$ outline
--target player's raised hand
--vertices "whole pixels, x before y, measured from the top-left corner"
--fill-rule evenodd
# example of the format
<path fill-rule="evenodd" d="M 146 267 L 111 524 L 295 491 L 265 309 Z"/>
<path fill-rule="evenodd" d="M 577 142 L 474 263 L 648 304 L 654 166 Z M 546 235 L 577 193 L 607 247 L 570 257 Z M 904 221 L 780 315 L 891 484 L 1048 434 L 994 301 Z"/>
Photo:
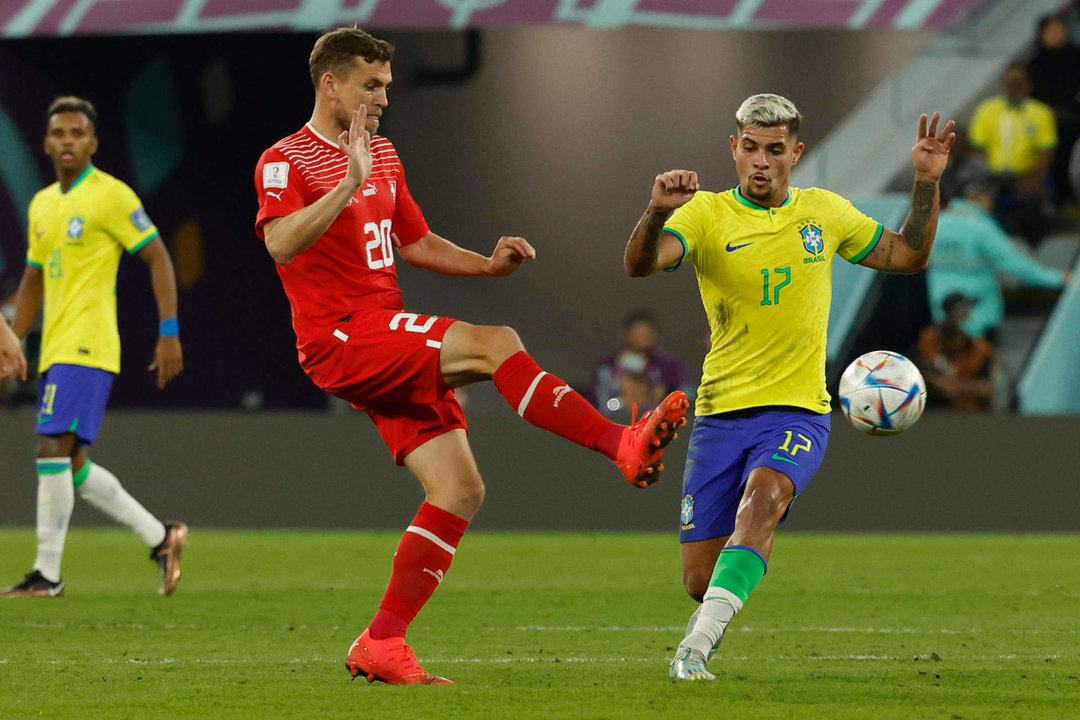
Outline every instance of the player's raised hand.
<path fill-rule="evenodd" d="M 912 150 L 913 163 L 916 171 L 917 179 L 922 178 L 935 181 L 939 180 L 946 167 L 950 149 L 956 137 L 954 130 L 955 123 L 950 119 L 939 134 L 937 129 L 941 114 L 935 112 L 930 121 L 929 129 L 927 129 L 927 114 L 920 115 L 917 141 Z"/>
<path fill-rule="evenodd" d="M 155 349 L 153 361 L 147 369 L 151 371 L 157 370 L 157 389 L 162 389 L 183 370 L 182 350 L 179 338 L 174 336 L 160 336 Z"/>
<path fill-rule="evenodd" d="M 348 157 L 347 177 L 351 178 L 358 186 L 363 184 L 372 172 L 373 162 L 371 151 L 371 137 L 366 127 L 367 106 L 353 111 L 349 130 L 341 132 L 338 138 L 339 147 Z"/>
<path fill-rule="evenodd" d="M 508 275 L 516 271 L 526 259 L 535 259 L 536 253 L 534 249 L 524 238 L 513 236 L 503 236 L 499 240 L 495 249 L 488 259 L 488 275 L 496 277 Z"/>
<path fill-rule="evenodd" d="M 669 212 L 687 203 L 700 188 L 697 173 L 693 171 L 683 170 L 672 170 L 656 176 L 652 190 L 650 202 L 650 207 L 656 210 Z"/>

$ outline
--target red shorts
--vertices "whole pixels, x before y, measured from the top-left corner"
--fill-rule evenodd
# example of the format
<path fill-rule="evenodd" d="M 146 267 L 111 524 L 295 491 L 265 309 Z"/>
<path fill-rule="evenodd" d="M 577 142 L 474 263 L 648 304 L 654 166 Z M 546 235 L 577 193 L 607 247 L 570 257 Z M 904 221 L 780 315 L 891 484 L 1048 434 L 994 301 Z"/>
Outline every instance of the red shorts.
<path fill-rule="evenodd" d="M 366 410 L 399 466 L 406 456 L 424 442 L 457 428 L 467 429 L 464 414 L 451 388 L 446 385 L 440 369 L 440 353 L 443 336 L 456 319 L 407 313 L 390 309 L 359 310 L 349 318 L 332 324 L 304 346 L 301 352 L 301 365 L 312 380 L 325 391 L 349 402 L 358 410 Z"/>

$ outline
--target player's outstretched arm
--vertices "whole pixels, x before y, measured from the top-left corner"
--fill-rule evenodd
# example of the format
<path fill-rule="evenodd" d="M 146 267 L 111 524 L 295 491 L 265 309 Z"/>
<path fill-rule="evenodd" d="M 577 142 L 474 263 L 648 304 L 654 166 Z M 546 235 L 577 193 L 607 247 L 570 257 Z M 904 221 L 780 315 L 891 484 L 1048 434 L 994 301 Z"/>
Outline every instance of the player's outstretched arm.
<path fill-rule="evenodd" d="M 500 238 L 491 256 L 487 257 L 465 249 L 430 231 L 424 237 L 414 243 L 398 248 L 399 255 L 411 265 L 446 275 L 501 277 L 515 272 L 525 260 L 536 258 L 536 252 L 524 238 L 513 236 L 504 236 Z"/>
<path fill-rule="evenodd" d="M 341 133 L 338 138 L 339 146 L 348 158 L 347 173 L 332 190 L 311 204 L 289 215 L 269 220 L 262 225 L 267 250 L 277 264 L 287 264 L 321 237 L 355 195 L 371 173 L 373 163 L 370 135 L 365 128 L 366 116 L 366 106 L 353 112 L 349 130 Z"/>
<path fill-rule="evenodd" d="M 688 202 L 700 187 L 696 171 L 673 170 L 656 176 L 652 189 L 649 206 L 635 228 L 624 250 L 624 268 L 630 277 L 644 277 L 674 264 L 683 256 L 683 246 L 673 235 L 663 233 L 664 224 L 674 210 Z"/>
<path fill-rule="evenodd" d="M 920 116 L 917 141 L 912 151 L 915 174 L 911 208 L 898 234 L 886 228 L 877 245 L 859 264 L 888 272 L 907 273 L 921 272 L 927 267 L 936 231 L 940 206 L 940 179 L 947 165 L 949 152 L 956 136 L 953 130 L 955 123 L 950 119 L 938 133 L 939 113 L 933 113 L 928 131 L 926 114 Z"/>
<path fill-rule="evenodd" d="M 176 326 L 178 307 L 174 268 L 167 250 L 161 238 L 157 237 L 146 244 L 138 253 L 140 258 L 149 265 L 152 287 L 162 325 L 162 332 L 156 344 L 153 360 L 147 370 L 157 371 L 157 388 L 162 389 L 183 370 L 182 349 Z"/>
<path fill-rule="evenodd" d="M 0 316 L 0 379 L 13 375 L 23 380 L 26 380 L 27 364 L 19 339 L 8 325 L 6 319 Z"/>

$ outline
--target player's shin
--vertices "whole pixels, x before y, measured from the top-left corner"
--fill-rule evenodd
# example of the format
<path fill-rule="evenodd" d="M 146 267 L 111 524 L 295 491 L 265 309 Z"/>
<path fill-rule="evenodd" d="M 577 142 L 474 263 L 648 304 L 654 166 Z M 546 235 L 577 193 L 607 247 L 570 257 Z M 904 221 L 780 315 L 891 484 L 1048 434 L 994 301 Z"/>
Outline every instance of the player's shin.
<path fill-rule="evenodd" d="M 709 658 L 719 646 L 728 625 L 742 607 L 767 570 L 767 563 L 757 551 L 747 546 L 729 546 L 721 552 L 714 569 L 713 575 L 701 606 L 696 613 L 697 618 L 688 629 L 687 635 L 681 644 L 699 651 L 704 657 Z"/>
<path fill-rule="evenodd" d="M 558 435 L 587 448 L 600 452 L 610 459 L 615 461 L 624 427 L 606 419 L 563 380 L 542 370 L 525 351 L 520 351 L 503 362 L 493 375 L 496 388 L 521 417 L 531 424 Z"/>
<path fill-rule="evenodd" d="M 164 541 L 166 533 L 165 525 L 146 509 L 123 488 L 116 476 L 104 467 L 87 460 L 85 464 L 74 477 L 74 484 L 82 498 L 118 522 L 128 526 L 138 534 L 149 547 L 153 548 Z"/>
<path fill-rule="evenodd" d="M 378 640 L 390 637 L 404 637 L 408 626 L 438 587 L 449 568 L 458 545 L 468 525 L 468 521 L 424 501 L 401 540 L 394 557 L 392 574 L 377 614 L 369 625 L 371 638 Z"/>
<path fill-rule="evenodd" d="M 68 525 L 74 506 L 71 461 L 68 457 L 37 459 L 38 488 L 37 529 L 38 550 L 34 566 L 50 582 L 60 582 L 61 563 Z"/>

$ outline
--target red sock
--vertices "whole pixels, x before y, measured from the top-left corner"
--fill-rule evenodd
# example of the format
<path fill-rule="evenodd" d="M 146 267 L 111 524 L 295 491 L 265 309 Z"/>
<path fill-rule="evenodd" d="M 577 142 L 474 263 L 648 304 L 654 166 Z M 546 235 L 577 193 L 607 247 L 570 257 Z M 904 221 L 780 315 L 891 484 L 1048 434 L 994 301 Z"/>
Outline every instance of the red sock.
<path fill-rule="evenodd" d="M 527 422 L 595 451 L 599 451 L 611 460 L 615 460 L 624 427 L 606 419 L 579 394 L 561 379 L 542 370 L 525 351 L 520 351 L 503 362 L 495 372 L 493 378 L 497 389 L 509 403 Z"/>
<path fill-rule="evenodd" d="M 394 557 L 392 574 L 378 611 L 369 626 L 369 635 L 376 640 L 392 637 L 404 637 L 408 626 L 438 587 L 450 565 L 457 547 L 468 525 L 468 521 L 424 501 L 401 539 Z"/>

